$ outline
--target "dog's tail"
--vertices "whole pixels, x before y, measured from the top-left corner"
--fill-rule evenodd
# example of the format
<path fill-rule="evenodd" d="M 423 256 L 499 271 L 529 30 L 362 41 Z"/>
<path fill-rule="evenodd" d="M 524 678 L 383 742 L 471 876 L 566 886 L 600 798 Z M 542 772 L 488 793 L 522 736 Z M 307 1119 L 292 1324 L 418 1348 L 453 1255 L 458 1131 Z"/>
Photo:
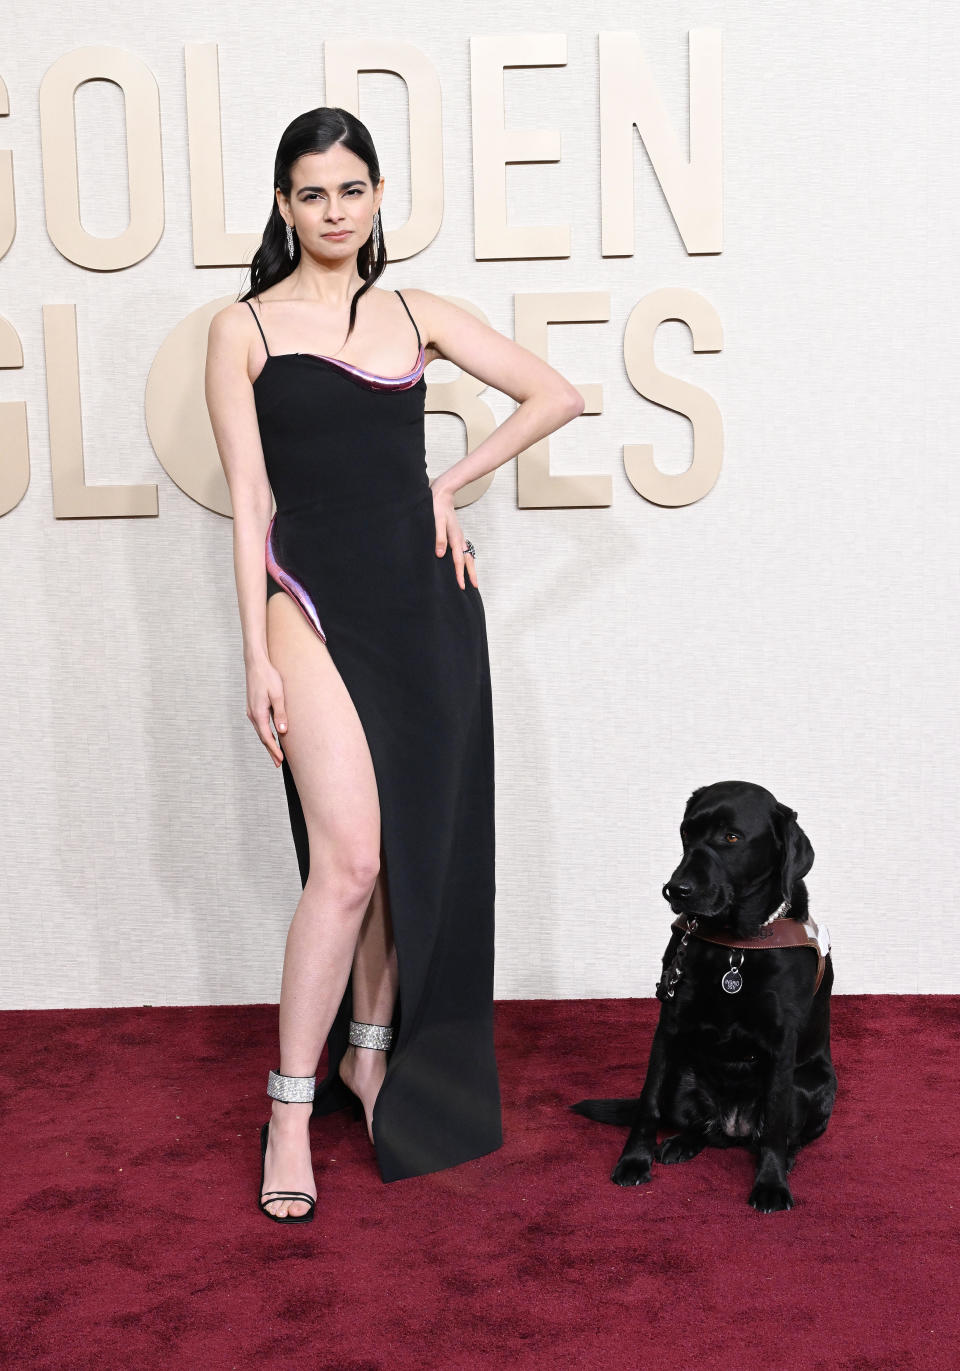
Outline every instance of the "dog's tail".
<path fill-rule="evenodd" d="M 569 1106 L 571 1110 L 593 1120 L 615 1125 L 632 1124 L 639 1104 L 639 1097 L 633 1098 L 585 1099 Z"/>

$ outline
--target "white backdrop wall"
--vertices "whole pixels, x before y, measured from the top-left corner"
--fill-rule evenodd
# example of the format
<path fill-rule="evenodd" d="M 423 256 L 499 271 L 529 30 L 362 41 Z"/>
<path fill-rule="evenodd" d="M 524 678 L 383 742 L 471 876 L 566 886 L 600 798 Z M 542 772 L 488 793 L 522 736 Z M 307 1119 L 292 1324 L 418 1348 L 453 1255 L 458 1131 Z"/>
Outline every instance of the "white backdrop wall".
<path fill-rule="evenodd" d="M 441 234 L 418 257 L 392 265 L 383 284 L 469 298 L 511 336 L 515 291 L 609 290 L 610 322 L 552 327 L 550 360 L 575 382 L 602 381 L 605 413 L 579 418 L 552 440 L 552 470 L 613 473 L 610 508 L 518 510 L 513 462 L 460 520 L 475 544 L 490 637 L 496 730 L 498 997 L 649 996 L 671 918 L 658 890 L 677 860 L 681 809 L 693 787 L 723 778 L 756 780 L 794 807 L 818 854 L 808 881 L 814 912 L 832 928 L 839 992 L 960 991 L 960 963 L 953 940 L 957 491 L 952 314 L 957 296 L 957 21 L 945 3 L 847 1 L 828 8 L 766 3 L 556 4 L 548 15 L 503 4 L 371 1 L 361 11 L 366 30 L 417 44 L 442 74 L 445 214 Z M 0 523 L 6 740 L 2 797 L 2 1007 L 276 1001 L 284 936 L 300 890 L 281 778 L 247 722 L 229 521 L 194 503 L 164 474 L 147 439 L 142 398 L 148 369 L 166 334 L 195 307 L 247 287 L 245 270 L 193 268 L 182 52 L 185 42 L 219 43 L 227 230 L 260 230 L 270 209 L 273 151 L 288 120 L 322 102 L 322 41 L 362 33 L 351 10 L 288 4 L 267 24 L 262 4 L 104 8 L 81 0 L 67 10 L 44 1 L 0 16 L 0 61 L 12 104 L 0 141 L 14 150 L 19 235 L 0 267 L 0 311 L 24 340 L 25 368 L 0 374 L 0 401 L 26 400 L 32 461 L 29 491 Z M 87 272 L 60 257 L 45 232 L 36 93 L 45 71 L 63 53 L 92 43 L 127 47 L 154 71 L 161 91 L 166 225 L 159 247 L 129 271 Z M 724 47 L 724 252 L 689 258 L 638 138 L 635 143 L 636 251 L 632 258 L 600 257 L 597 31 L 639 31 L 676 131 L 687 146 L 688 29 L 719 27 Z M 567 66 L 505 73 L 507 126 L 563 130 L 562 161 L 507 169 L 509 221 L 571 225 L 570 260 L 473 260 L 469 37 L 538 29 L 567 34 Z M 667 322 L 655 341 L 659 367 L 709 391 L 723 412 L 725 459 L 718 485 L 698 504 L 670 510 L 643 501 L 623 474 L 622 443 L 652 441 L 662 469 L 679 473 L 691 459 L 691 425 L 635 394 L 622 367 L 623 326 L 636 300 L 668 284 L 699 291 L 723 320 L 724 350 L 694 356 L 686 326 Z M 51 495 L 41 305 L 76 304 L 87 482 L 158 483 L 159 518 L 54 519 Z M 109 237 L 127 226 L 122 94 L 98 81 L 77 93 L 82 218 L 89 231 Z M 398 78 L 379 73 L 361 78 L 362 109 L 386 174 L 385 227 L 400 226 L 408 211 L 406 92 Z M 426 419 L 431 476 L 462 454 L 460 422 L 441 414 Z M 486 393 L 499 421 L 514 402 Z"/>

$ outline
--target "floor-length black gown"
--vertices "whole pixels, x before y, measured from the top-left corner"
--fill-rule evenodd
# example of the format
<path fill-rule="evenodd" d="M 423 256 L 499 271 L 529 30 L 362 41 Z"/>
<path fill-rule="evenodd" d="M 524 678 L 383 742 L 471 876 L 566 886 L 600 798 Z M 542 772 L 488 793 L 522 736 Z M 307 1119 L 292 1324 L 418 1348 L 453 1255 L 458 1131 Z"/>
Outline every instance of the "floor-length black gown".
<path fill-rule="evenodd" d="M 399 974 L 394 1043 L 372 1117 L 375 1152 L 384 1182 L 429 1173 L 488 1153 L 502 1144 L 499 1084 L 493 1046 L 494 882 L 494 792 L 492 699 L 484 609 L 480 594 L 465 574 L 465 590 L 458 586 L 450 548 L 439 558 L 424 442 L 425 351 L 411 314 L 420 347 L 414 370 L 400 377 L 380 377 L 336 358 L 308 353 L 269 354 L 253 388 L 265 463 L 277 507 L 266 538 L 267 594 L 290 593 L 328 649 L 355 706 L 369 746 L 379 793 L 384 864 Z M 352 982 L 348 983 L 328 1038 L 328 1074 L 318 1084 L 313 1114 L 328 1114 L 351 1099 L 337 1074 L 352 1013 Z M 310 847 L 302 807 L 286 757 L 282 771 L 301 880 L 306 884 Z"/>

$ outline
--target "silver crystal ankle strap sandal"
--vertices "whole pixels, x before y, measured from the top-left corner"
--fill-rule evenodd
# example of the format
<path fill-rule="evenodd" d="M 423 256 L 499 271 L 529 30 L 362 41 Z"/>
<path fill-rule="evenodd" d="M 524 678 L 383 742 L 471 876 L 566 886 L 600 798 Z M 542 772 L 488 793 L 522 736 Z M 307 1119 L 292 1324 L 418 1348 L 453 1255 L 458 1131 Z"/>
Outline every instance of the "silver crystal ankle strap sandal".
<path fill-rule="evenodd" d="M 286 1076 L 270 1070 L 268 1076 L 267 1092 L 269 1096 L 282 1102 L 312 1102 L 315 1096 L 316 1076 L 302 1077 Z"/>
<path fill-rule="evenodd" d="M 301 1223 L 313 1220 L 316 1206 L 316 1198 L 304 1192 L 284 1191 L 264 1191 L 265 1158 L 268 1141 L 270 1120 L 261 1127 L 261 1173 L 258 1200 L 259 1208 L 270 1218 L 279 1223 Z M 287 1103 L 311 1103 L 315 1096 L 316 1076 L 302 1077 L 285 1076 L 270 1069 L 268 1077 L 267 1093 L 271 1098 Z M 265 1206 L 283 1199 L 302 1201 L 309 1205 L 308 1211 L 299 1215 L 276 1215 Z"/>
<path fill-rule="evenodd" d="M 348 1044 L 352 1046 L 387 1051 L 392 1047 L 395 1033 L 393 1025 L 372 1024 L 351 1019 L 349 1023 Z M 353 1119 L 358 1120 L 365 1118 L 365 1108 L 362 1100 L 343 1079 L 342 1073 L 338 1072 L 340 1078 L 351 1097 Z M 369 1136 L 372 1136 L 369 1123 L 365 1123 Z"/>
<path fill-rule="evenodd" d="M 394 1035 L 394 1027 L 390 1025 L 382 1025 L 359 1022 L 351 1019 L 349 1026 L 348 1041 L 351 1045 L 384 1050 L 388 1050 L 392 1047 Z"/>

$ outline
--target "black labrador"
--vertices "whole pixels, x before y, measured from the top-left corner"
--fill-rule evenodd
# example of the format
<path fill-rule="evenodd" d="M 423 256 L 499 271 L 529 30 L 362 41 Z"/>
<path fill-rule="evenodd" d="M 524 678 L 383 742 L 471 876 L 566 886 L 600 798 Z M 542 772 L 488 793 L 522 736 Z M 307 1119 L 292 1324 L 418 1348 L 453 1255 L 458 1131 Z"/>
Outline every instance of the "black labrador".
<path fill-rule="evenodd" d="M 588 1118 L 632 1127 L 611 1179 L 622 1187 L 650 1181 L 653 1159 L 667 1164 L 691 1159 L 705 1147 L 745 1146 L 759 1156 L 749 1203 L 762 1213 L 788 1209 L 794 1204 L 787 1178 L 800 1149 L 825 1131 L 834 1105 L 837 1081 L 830 1054 L 830 995 L 834 977 L 827 933 L 810 920 L 805 880 L 815 853 L 794 812 L 760 785 L 732 780 L 698 788 L 688 800 L 681 830 L 684 857 L 662 890 L 676 916 L 656 993 L 662 1002 L 642 1092 L 636 1099 L 584 1099 L 570 1107 Z M 657 1144 L 657 1129 L 680 1131 Z"/>

